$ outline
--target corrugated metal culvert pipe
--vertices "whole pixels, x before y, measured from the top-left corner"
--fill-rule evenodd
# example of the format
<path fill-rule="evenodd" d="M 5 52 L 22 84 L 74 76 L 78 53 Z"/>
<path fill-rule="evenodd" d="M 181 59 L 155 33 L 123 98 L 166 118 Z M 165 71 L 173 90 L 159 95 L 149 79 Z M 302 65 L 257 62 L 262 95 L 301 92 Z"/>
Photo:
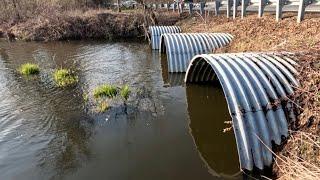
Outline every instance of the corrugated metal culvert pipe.
<path fill-rule="evenodd" d="M 185 72 L 188 66 L 190 61 L 195 55 L 213 52 L 213 50 L 225 46 L 231 42 L 233 36 L 227 33 L 180 33 L 178 34 L 162 34 L 160 42 L 160 53 L 167 53 L 168 69 L 169 72 Z"/>
<path fill-rule="evenodd" d="M 177 26 L 150 26 L 149 28 L 149 32 L 151 36 L 151 45 L 153 50 L 158 50 L 159 48 L 160 38 L 162 34 L 167 33 L 181 33 L 181 28 Z"/>
<path fill-rule="evenodd" d="M 292 121 L 296 120 L 292 102 L 288 99 L 294 92 L 293 87 L 300 86 L 294 76 L 298 73 L 294 67 L 298 65 L 293 60 L 290 54 L 286 53 L 279 54 L 269 53 L 236 53 L 234 54 L 222 54 L 198 55 L 193 58 L 188 67 L 185 78 L 186 83 L 210 82 L 218 80 L 221 85 L 225 95 L 229 111 L 233 121 L 233 127 L 236 140 L 239 157 L 240 165 L 242 169 L 252 170 L 254 166 L 261 169 L 272 164 L 272 154 L 268 148 L 272 149 L 272 140 L 277 144 L 281 144 L 281 136 L 288 136 L 288 127 L 287 118 Z"/>

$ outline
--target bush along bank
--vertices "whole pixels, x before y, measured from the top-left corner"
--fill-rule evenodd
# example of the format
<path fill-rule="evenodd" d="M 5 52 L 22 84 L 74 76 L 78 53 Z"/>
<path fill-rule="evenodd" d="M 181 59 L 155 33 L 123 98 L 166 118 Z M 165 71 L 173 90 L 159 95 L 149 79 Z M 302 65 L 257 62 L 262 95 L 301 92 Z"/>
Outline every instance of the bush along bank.
<path fill-rule="evenodd" d="M 178 21 L 180 17 L 178 14 L 166 12 L 159 13 L 150 11 L 146 13 L 138 10 L 131 12 L 116 13 L 109 10 L 89 10 L 84 13 L 80 11 L 57 13 L 52 15 L 35 17 L 15 24 L 9 27 L 7 32 L 3 32 L 2 34 L 13 34 L 17 39 L 26 40 L 43 41 L 66 40 L 91 39 L 104 39 L 139 38 L 144 37 L 146 27 L 155 23 L 162 25 L 171 25 Z"/>

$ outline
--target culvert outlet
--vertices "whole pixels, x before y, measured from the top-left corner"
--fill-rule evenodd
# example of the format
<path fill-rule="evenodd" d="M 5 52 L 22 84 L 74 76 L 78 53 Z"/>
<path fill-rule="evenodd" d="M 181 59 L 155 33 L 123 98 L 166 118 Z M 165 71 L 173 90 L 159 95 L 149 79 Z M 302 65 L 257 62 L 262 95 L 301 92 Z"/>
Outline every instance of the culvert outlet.
<path fill-rule="evenodd" d="M 212 52 L 216 49 L 223 47 L 229 44 L 232 40 L 233 36 L 227 33 L 180 33 L 178 34 L 162 34 L 160 42 L 160 53 L 167 53 L 168 69 L 169 72 L 185 72 L 188 66 L 191 59 L 196 55 L 208 53 Z"/>
<path fill-rule="evenodd" d="M 294 92 L 293 87 L 300 86 L 294 75 L 298 74 L 295 68 L 296 64 L 289 53 L 235 53 L 233 54 L 205 54 L 195 56 L 191 61 L 186 72 L 185 79 L 185 83 L 199 83 L 219 81 L 223 90 L 228 106 L 229 112 L 232 118 L 234 132 L 236 141 L 240 164 L 242 169 L 252 170 L 254 166 L 261 169 L 272 164 L 272 152 L 268 149 L 272 149 L 272 141 L 276 144 L 280 145 L 282 136 L 288 137 L 288 121 L 295 121 L 295 116 L 292 102 L 288 99 Z"/>
<path fill-rule="evenodd" d="M 151 45 L 153 50 L 157 50 L 159 49 L 160 39 L 162 34 L 167 33 L 181 33 L 181 28 L 177 26 L 151 26 L 149 27 L 149 31 L 151 38 Z"/>

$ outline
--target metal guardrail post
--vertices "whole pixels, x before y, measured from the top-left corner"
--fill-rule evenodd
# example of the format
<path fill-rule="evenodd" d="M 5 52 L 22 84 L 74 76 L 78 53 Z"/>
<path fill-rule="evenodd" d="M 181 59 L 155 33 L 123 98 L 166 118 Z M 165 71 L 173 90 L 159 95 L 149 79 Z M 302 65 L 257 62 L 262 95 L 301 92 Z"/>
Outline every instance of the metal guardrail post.
<path fill-rule="evenodd" d="M 297 22 L 300 23 L 304 18 L 305 10 L 307 3 L 305 0 L 300 0 L 298 13 Z"/>
<path fill-rule="evenodd" d="M 258 17 L 261 18 L 264 12 L 264 9 L 266 4 L 266 0 L 260 0 L 259 2 L 259 6 Z"/>
<path fill-rule="evenodd" d="M 193 13 L 193 3 L 189 3 L 188 6 L 189 4 L 189 14 L 192 15 Z"/>
<path fill-rule="evenodd" d="M 180 9 L 181 13 L 183 13 L 184 7 L 184 3 L 180 3 Z"/>
<path fill-rule="evenodd" d="M 227 0 L 227 18 L 230 18 L 231 10 L 232 4 L 232 0 Z"/>
<path fill-rule="evenodd" d="M 244 16 L 246 16 L 246 10 L 249 3 L 249 0 L 242 0 L 241 3 L 241 17 L 243 20 Z"/>
<path fill-rule="evenodd" d="M 237 14 L 237 9 L 239 2 L 239 0 L 233 0 L 233 19 L 235 19 Z"/>
<path fill-rule="evenodd" d="M 279 0 L 277 1 L 276 10 L 276 20 L 277 22 L 281 20 L 282 16 L 282 9 L 284 2 L 284 0 Z"/>
<path fill-rule="evenodd" d="M 200 2 L 200 13 L 203 17 L 205 10 L 204 11 L 205 6 L 205 2 Z"/>
<path fill-rule="evenodd" d="M 218 0 L 216 0 L 215 3 L 215 15 L 217 16 L 219 13 L 219 9 L 221 5 L 221 2 Z"/>

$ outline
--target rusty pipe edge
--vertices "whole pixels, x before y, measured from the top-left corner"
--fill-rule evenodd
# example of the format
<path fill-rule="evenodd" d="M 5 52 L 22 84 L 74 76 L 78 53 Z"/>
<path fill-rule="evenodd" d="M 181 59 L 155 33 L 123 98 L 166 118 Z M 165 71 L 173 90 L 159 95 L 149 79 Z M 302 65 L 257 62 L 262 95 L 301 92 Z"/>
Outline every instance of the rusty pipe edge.
<path fill-rule="evenodd" d="M 229 53 L 225 54 L 204 54 L 195 56 L 191 61 L 187 69 L 184 82 L 188 83 L 211 82 L 215 80 L 219 81 L 221 85 L 227 101 L 229 112 L 232 118 L 234 131 L 239 158 L 240 166 L 243 169 L 251 170 L 256 167 L 262 170 L 265 166 L 271 166 L 272 162 L 272 152 L 270 151 L 272 144 L 272 140 L 276 144 L 280 145 L 282 136 L 288 137 L 288 126 L 287 119 L 295 120 L 295 116 L 292 102 L 288 101 L 289 98 L 294 92 L 293 86 L 300 86 L 295 77 L 298 73 L 295 68 L 296 64 L 289 54 L 265 53 Z"/>
<path fill-rule="evenodd" d="M 177 26 L 149 26 L 149 33 L 151 36 L 151 45 L 153 50 L 158 50 L 159 48 L 159 44 L 161 35 L 165 33 L 181 33 L 181 28 Z"/>
<path fill-rule="evenodd" d="M 188 66 L 191 59 L 196 55 L 213 52 L 215 49 L 223 47 L 230 43 L 233 38 L 233 36 L 227 33 L 180 33 L 176 34 L 162 34 L 160 41 L 159 49 L 160 53 L 167 53 L 168 69 L 169 72 L 185 72 Z"/>

